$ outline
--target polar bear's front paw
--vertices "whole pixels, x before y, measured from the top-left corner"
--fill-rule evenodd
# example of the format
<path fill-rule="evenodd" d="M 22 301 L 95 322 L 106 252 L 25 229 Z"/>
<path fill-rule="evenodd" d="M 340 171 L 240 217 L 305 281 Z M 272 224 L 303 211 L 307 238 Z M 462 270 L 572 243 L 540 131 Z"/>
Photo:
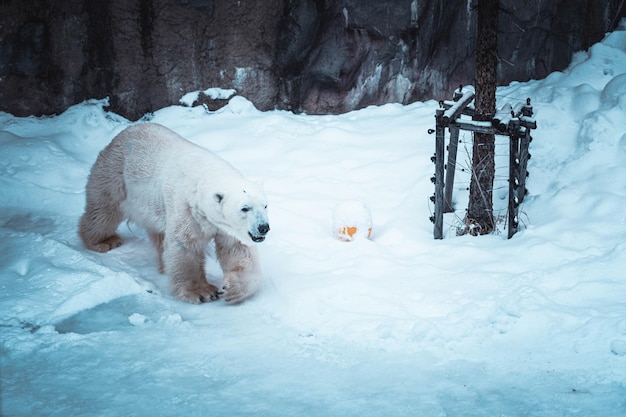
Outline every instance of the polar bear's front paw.
<path fill-rule="evenodd" d="M 197 282 L 191 282 L 186 286 L 177 290 L 175 295 L 178 299 L 195 304 L 199 304 L 205 302 L 216 301 L 219 297 L 217 287 L 206 282 L 199 283 Z"/>
<path fill-rule="evenodd" d="M 257 285 L 254 285 L 254 282 L 246 280 L 235 274 L 236 275 L 229 275 L 225 278 L 219 294 L 228 304 L 236 304 L 241 302 L 253 295 L 255 293 Z"/>

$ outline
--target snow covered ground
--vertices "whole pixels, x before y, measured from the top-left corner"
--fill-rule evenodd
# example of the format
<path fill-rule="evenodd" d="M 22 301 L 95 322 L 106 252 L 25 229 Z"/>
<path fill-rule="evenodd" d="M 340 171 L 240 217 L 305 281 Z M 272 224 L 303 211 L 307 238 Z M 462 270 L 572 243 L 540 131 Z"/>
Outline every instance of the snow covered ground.
<path fill-rule="evenodd" d="M 434 126 L 435 102 L 373 107 L 337 116 L 308 116 L 279 111 L 259 112 L 243 97 L 234 97 L 228 106 L 216 112 L 182 106 L 164 108 L 149 117 L 229 160 L 248 177 L 262 179 L 270 201 L 271 232 L 260 248 L 265 276 L 264 288 L 253 299 L 234 307 L 219 301 L 197 306 L 172 300 L 165 276 L 158 274 L 156 256 L 144 232 L 132 223 L 119 226 L 125 245 L 105 255 L 84 250 L 75 231 L 84 206 L 84 184 L 98 152 L 130 122 L 105 110 L 106 101 L 93 100 L 73 107 L 57 117 L 20 118 L 0 113 L 0 252 L 1 416 L 625 416 L 626 408 L 626 26 L 586 52 L 576 55 L 569 69 L 539 80 L 498 88 L 499 104 L 532 99 L 539 128 L 533 134 L 522 230 L 509 241 L 503 224 L 497 234 L 476 238 L 454 234 L 467 202 L 466 179 L 460 170 L 455 195 L 457 213 L 446 215 L 446 239 L 433 240 L 431 221 L 434 137 L 426 132 Z M 368 205 L 373 218 L 372 238 L 343 243 L 333 237 L 332 214 L 337 203 L 354 199 Z M 494 205 L 506 207 L 506 178 L 498 176 Z M 219 266 L 210 261 L 207 267 L 212 281 L 220 282 Z M 471 138 L 462 134 L 461 160 Z M 498 152 L 498 161 L 506 163 L 506 152 Z"/>

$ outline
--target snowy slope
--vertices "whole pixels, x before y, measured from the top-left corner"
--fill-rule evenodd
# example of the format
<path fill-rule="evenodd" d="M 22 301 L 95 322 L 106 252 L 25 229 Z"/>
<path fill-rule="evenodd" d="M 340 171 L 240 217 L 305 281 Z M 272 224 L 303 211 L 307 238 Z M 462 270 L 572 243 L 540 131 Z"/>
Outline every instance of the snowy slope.
<path fill-rule="evenodd" d="M 157 272 L 156 256 L 144 232 L 132 223 L 119 226 L 125 245 L 105 255 L 84 250 L 75 231 L 83 209 L 85 180 L 99 151 L 130 122 L 106 110 L 106 100 L 93 100 L 73 107 L 55 118 L 20 118 L 0 113 L 0 246 L 1 416 L 394 416 L 626 416 L 626 31 L 616 31 L 585 53 L 578 53 L 569 69 L 540 80 L 498 88 L 499 104 L 532 99 L 538 124 L 531 147 L 529 195 L 522 208 L 525 227 L 509 241 L 503 225 L 498 234 L 478 238 L 454 236 L 467 200 L 463 172 L 457 173 L 456 214 L 446 215 L 446 239 L 432 239 L 431 210 L 434 139 L 426 130 L 433 127 L 436 102 L 373 107 L 338 116 L 307 116 L 278 111 L 260 113 L 243 97 L 234 97 L 228 106 L 214 113 L 200 107 L 172 106 L 147 117 L 220 154 L 249 177 L 263 180 L 270 202 L 271 233 L 260 249 L 265 277 L 263 291 L 243 304 L 231 307 L 220 301 L 197 306 L 178 302 L 170 296 L 166 277 Z M 358 200 L 369 206 L 374 224 L 371 239 L 344 243 L 333 238 L 332 213 L 338 202 Z M 495 207 L 506 207 L 506 179 L 497 178 Z M 208 262 L 210 279 L 218 284 L 222 276 L 216 262 Z M 462 153 L 472 138 L 462 135 Z"/>

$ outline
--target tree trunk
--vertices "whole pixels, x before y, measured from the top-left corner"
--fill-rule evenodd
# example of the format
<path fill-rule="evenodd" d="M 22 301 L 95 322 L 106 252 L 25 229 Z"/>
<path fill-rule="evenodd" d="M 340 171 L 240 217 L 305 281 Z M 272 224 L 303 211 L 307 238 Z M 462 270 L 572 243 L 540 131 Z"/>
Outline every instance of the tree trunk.
<path fill-rule="evenodd" d="M 499 0 L 478 0 L 478 5 L 476 65 L 476 82 L 475 113 L 474 120 L 484 121 L 489 120 L 494 116 L 496 108 L 495 94 L 497 83 L 497 36 Z M 494 154 L 495 144 L 494 135 L 474 133 L 472 172 L 468 210 L 466 220 L 467 230 L 471 235 L 487 234 L 492 232 L 495 227 L 492 198 L 495 167 L 494 160 Z"/>

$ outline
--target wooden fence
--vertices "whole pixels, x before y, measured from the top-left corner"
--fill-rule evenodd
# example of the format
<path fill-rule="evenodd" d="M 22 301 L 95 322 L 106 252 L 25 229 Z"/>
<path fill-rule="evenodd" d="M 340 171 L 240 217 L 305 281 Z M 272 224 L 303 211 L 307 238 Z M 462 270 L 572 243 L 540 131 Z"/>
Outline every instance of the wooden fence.
<path fill-rule="evenodd" d="M 529 97 L 524 104 L 515 108 L 509 104 L 504 105 L 489 121 L 475 121 L 471 119 L 475 112 L 471 104 L 475 98 L 472 90 L 463 91 L 461 87 L 454 94 L 453 100 L 440 102 L 440 108 L 436 110 L 435 147 L 435 154 L 431 159 L 435 166 L 435 176 L 430 179 L 435 185 L 435 193 L 431 199 L 434 203 L 434 215 L 430 217 L 434 225 L 434 239 L 443 239 L 443 215 L 454 211 L 452 206 L 453 188 L 458 150 L 459 134 L 460 130 L 497 135 L 509 136 L 509 185 L 507 225 L 509 239 L 519 230 L 519 208 L 527 193 L 525 183 L 528 175 L 527 164 L 530 158 L 529 145 L 532 140 L 530 129 L 536 129 L 536 122 L 533 117 L 533 110 Z M 445 129 L 449 129 L 449 143 L 447 149 L 447 165 L 445 161 Z"/>

